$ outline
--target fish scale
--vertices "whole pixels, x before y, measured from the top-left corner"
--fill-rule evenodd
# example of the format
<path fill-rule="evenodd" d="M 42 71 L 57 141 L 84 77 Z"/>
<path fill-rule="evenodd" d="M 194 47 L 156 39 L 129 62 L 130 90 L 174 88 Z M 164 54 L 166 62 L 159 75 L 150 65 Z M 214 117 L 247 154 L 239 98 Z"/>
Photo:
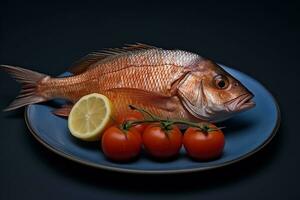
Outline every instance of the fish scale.
<path fill-rule="evenodd" d="M 117 114 L 128 111 L 128 104 L 133 104 L 145 108 L 155 114 L 164 117 L 181 119 L 200 120 L 210 120 L 219 121 L 227 118 L 237 112 L 253 107 L 254 103 L 249 100 L 254 96 L 237 80 L 212 61 L 204 58 L 196 54 L 180 50 L 167 50 L 143 44 L 135 44 L 123 48 L 115 49 L 110 49 L 99 52 L 95 52 L 88 55 L 76 63 L 72 68 L 73 76 L 57 78 L 53 78 L 49 76 L 14 66 L 2 65 L 1 68 L 8 72 L 18 81 L 22 83 L 22 89 L 19 96 L 12 102 L 6 110 L 12 110 L 30 104 L 42 102 L 57 98 L 62 98 L 74 103 L 79 100 L 82 96 L 92 93 L 101 93 L 107 96 L 112 102 L 115 108 Z M 67 116 L 71 106 L 66 105 L 62 108 L 55 111 L 56 114 Z"/>
<path fill-rule="evenodd" d="M 125 54 L 106 59 L 95 64 L 93 68 L 80 75 L 73 77 L 74 80 L 72 81 L 68 91 L 62 90 L 57 90 L 64 92 L 61 94 L 55 93 L 56 96 L 63 96 L 74 102 L 76 102 L 83 94 L 87 94 L 95 92 L 106 94 L 111 100 L 116 108 L 116 110 L 123 111 L 128 109 L 128 104 L 135 104 L 145 106 L 145 103 L 142 103 L 134 99 L 134 96 L 128 95 L 119 95 L 112 92 L 105 92 L 108 90 L 115 88 L 133 88 L 145 90 L 152 92 L 160 93 L 163 95 L 170 95 L 171 84 L 185 71 L 183 67 L 188 66 L 195 60 L 199 58 L 193 54 L 182 51 L 168 51 L 159 49 L 151 50 L 143 50 L 139 52 Z M 181 119 L 186 113 L 182 106 L 179 106 L 177 110 L 173 110 L 173 115 L 179 115 Z M 158 114 L 161 112 L 169 113 L 169 111 L 162 111 L 162 109 L 158 109 L 154 106 L 149 107 L 149 104 L 148 107 L 153 113 Z M 64 85 L 64 83 L 58 83 L 56 79 L 52 85 L 53 90 L 59 86 Z M 87 79 L 91 80 L 91 79 L 95 80 L 96 84 L 91 84 L 91 81 L 86 81 Z M 181 55 L 189 55 L 188 59 L 183 59 Z M 171 104 L 179 103 L 177 98 L 175 101 L 170 103 Z M 66 79 L 73 79 L 71 77 Z M 173 116 L 169 114 L 168 117 Z"/>

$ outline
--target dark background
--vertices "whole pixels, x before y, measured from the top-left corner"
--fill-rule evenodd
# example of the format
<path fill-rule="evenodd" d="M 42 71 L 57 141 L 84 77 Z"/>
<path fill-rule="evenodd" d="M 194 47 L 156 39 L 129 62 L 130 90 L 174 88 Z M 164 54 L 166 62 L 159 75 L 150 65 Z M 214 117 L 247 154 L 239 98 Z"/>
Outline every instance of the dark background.
<path fill-rule="evenodd" d="M 299 5 L 291 2 L 283 1 L 258 2 L 230 1 L 190 2 L 186 1 L 156 2 L 146 3 L 142 1 L 132 2 L 100 1 L 64 2 L 47 2 L 26 3 L 10 1 L 8 2 L 0 1 L 0 63 L 21 66 L 55 76 L 64 71 L 71 63 L 87 53 L 106 47 L 119 47 L 126 43 L 142 42 L 165 48 L 177 48 L 195 52 L 242 71 L 257 79 L 269 89 L 278 101 L 281 109 L 282 122 L 278 133 L 272 142 L 262 151 L 247 159 L 231 166 L 206 172 L 178 175 L 159 175 L 155 176 L 123 174 L 93 169 L 64 159 L 47 150 L 30 135 L 23 118 L 23 109 L 7 113 L 0 112 L 0 199 L 140 199 L 164 198 L 175 199 L 262 199 L 300 199 L 299 182 L 300 157 L 298 152 L 300 139 L 299 126 L 299 36 L 300 32 L 299 19 Z M 5 74 L 0 72 L 0 109 L 4 108 L 18 93 L 19 86 Z"/>

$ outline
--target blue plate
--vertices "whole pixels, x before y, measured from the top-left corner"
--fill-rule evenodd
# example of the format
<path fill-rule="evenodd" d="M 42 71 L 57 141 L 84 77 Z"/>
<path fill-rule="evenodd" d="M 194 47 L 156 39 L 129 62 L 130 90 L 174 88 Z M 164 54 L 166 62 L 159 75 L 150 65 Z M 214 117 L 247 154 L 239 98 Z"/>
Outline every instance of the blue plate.
<path fill-rule="evenodd" d="M 199 162 L 189 159 L 185 154 L 184 148 L 182 149 L 178 158 L 167 162 L 161 162 L 153 160 L 145 154 L 141 155 L 138 160 L 128 163 L 115 163 L 107 160 L 101 151 L 99 143 L 88 143 L 80 141 L 71 136 L 67 126 L 67 120 L 56 116 L 52 114 L 53 104 L 60 104 L 61 102 L 57 101 L 47 104 L 38 104 L 27 106 L 25 114 L 25 119 L 28 127 L 33 136 L 47 148 L 64 157 L 80 163 L 99 168 L 117 171 L 136 173 L 178 173 L 207 170 L 224 166 L 234 163 L 251 155 L 263 148 L 274 136 L 279 126 L 280 118 L 279 109 L 275 100 L 269 92 L 258 82 L 245 74 L 231 68 L 221 66 L 228 72 L 239 80 L 254 93 L 255 97 L 256 107 L 248 111 L 241 113 L 218 125 L 228 127 L 224 130 L 226 143 L 223 155 L 219 159 L 206 162 Z"/>

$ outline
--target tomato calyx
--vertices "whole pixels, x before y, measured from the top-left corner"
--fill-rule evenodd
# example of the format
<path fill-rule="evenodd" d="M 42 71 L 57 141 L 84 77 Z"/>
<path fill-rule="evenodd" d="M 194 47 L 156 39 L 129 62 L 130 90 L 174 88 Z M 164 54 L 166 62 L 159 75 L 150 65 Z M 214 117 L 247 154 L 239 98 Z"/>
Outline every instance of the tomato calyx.
<path fill-rule="evenodd" d="M 128 123 L 128 121 L 125 121 L 119 126 L 122 131 L 126 132 L 127 131 L 132 127 L 131 124 Z"/>
<path fill-rule="evenodd" d="M 160 125 L 163 131 L 164 130 L 166 132 L 170 131 L 171 129 L 172 131 L 173 122 L 167 120 L 163 121 L 164 120 L 160 121 Z"/>
<path fill-rule="evenodd" d="M 128 139 L 128 133 L 132 127 L 129 123 L 126 123 L 129 121 L 124 121 L 123 123 L 118 126 L 117 126 L 124 135 L 125 135 L 126 139 Z"/>

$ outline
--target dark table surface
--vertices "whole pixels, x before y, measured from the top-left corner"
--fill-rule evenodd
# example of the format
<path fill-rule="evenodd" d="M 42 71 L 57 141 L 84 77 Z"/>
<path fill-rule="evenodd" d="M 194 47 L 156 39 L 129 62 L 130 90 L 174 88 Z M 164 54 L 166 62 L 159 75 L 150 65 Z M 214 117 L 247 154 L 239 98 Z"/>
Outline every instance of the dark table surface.
<path fill-rule="evenodd" d="M 12 1 L 6 2 L 0 1 L 0 63 L 21 66 L 55 76 L 61 73 L 74 61 L 87 53 L 106 47 L 118 47 L 126 43 L 142 42 L 166 48 L 177 48 L 192 51 L 244 72 L 259 80 L 271 91 L 278 101 L 281 109 L 282 123 L 277 135 L 271 143 L 261 151 L 253 156 L 236 164 L 221 169 L 205 172 L 180 175 L 161 175 L 157 176 L 123 174 L 93 169 L 67 160 L 49 151 L 33 138 L 26 127 L 23 116 L 24 108 L 10 113 L 0 112 L 0 199 L 150 199 L 154 198 L 185 199 L 290 199 L 300 199 L 299 178 L 300 159 L 299 150 L 300 135 L 299 130 L 299 63 L 299 37 L 300 31 L 299 12 L 300 6 L 294 3 L 273 1 L 269 2 L 250 2 L 230 1 L 217 3 L 216 1 L 202 2 L 189 2 L 185 1 L 168 3 L 156 2 L 149 3 L 135 2 L 98 2 L 84 1 L 80 2 L 24 3 Z M 18 93 L 19 86 L 5 74 L 0 72 L 0 108 L 3 109 Z"/>

